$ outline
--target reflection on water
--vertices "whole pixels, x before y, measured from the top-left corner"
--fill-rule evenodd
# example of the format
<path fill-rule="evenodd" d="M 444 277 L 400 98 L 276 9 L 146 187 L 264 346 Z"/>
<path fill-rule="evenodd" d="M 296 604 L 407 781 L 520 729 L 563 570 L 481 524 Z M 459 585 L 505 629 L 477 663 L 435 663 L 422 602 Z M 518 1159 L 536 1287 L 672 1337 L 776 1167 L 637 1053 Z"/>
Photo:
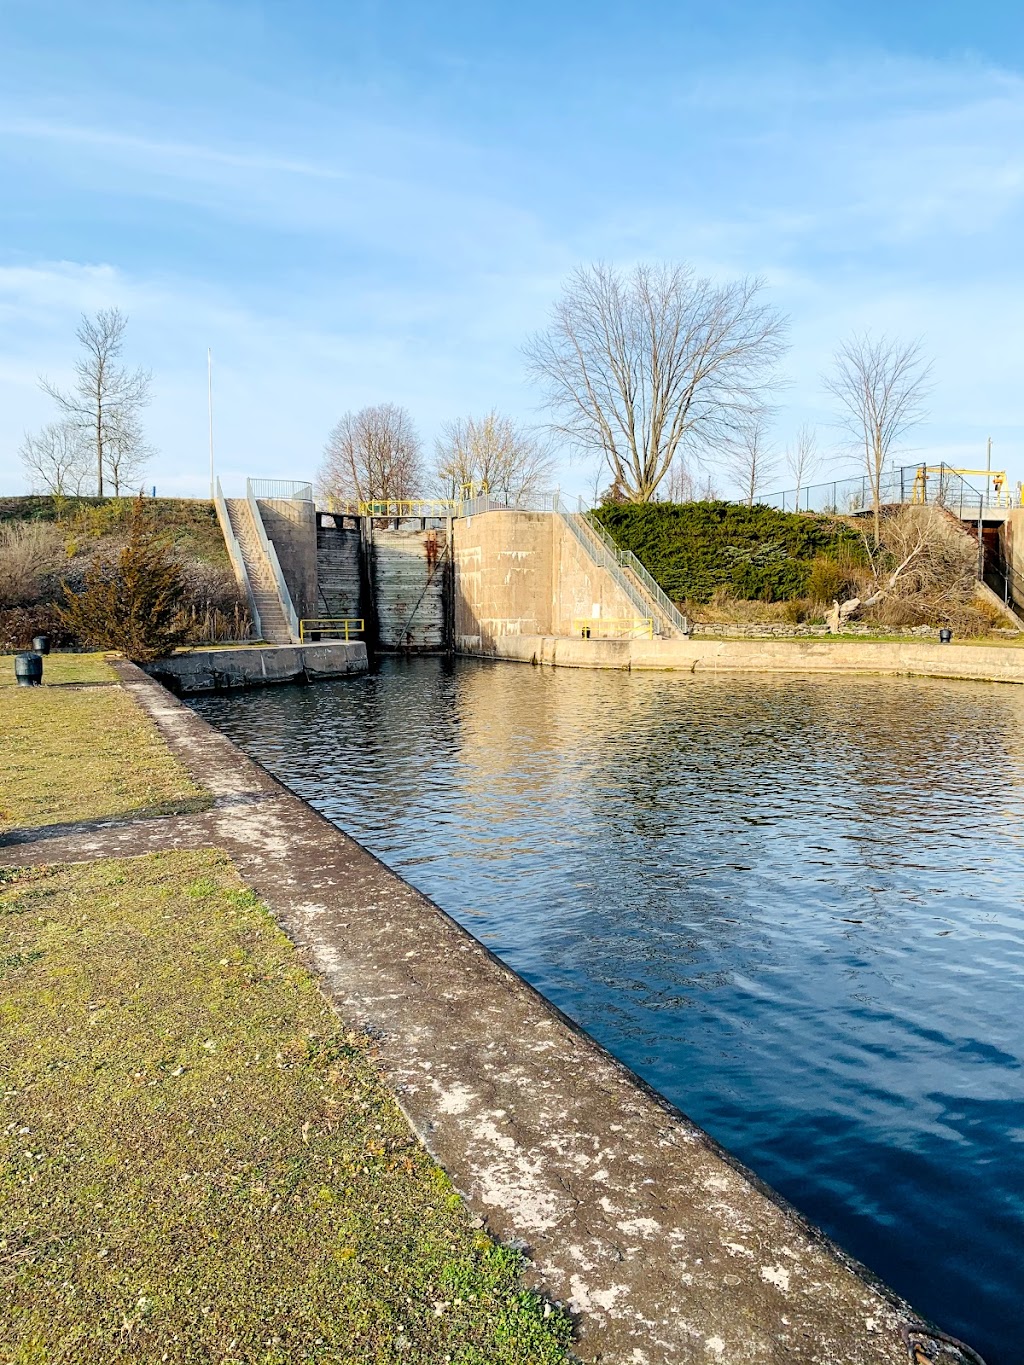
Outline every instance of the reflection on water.
<path fill-rule="evenodd" d="M 1024 1009 L 1024 689 L 912 680 L 717 678 L 597 673 L 430 659 L 388 663 L 366 679 L 197 700 L 204 714 L 320 810 L 438 902 L 588 1030 L 942 1326 L 969 1340 L 996 1365 L 1024 1359 L 1018 1331 L 1024 1292 Z"/>

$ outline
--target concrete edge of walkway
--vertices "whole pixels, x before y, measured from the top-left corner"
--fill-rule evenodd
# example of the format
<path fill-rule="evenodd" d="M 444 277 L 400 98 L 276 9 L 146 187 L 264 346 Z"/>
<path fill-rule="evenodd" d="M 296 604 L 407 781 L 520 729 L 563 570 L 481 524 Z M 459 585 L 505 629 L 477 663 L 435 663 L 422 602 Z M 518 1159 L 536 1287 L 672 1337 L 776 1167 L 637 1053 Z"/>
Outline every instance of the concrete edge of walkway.
<path fill-rule="evenodd" d="M 578 1315 L 577 1353 L 583 1360 L 648 1365 L 658 1362 L 785 1362 L 789 1365 L 897 1365 L 908 1360 L 905 1330 L 918 1321 L 911 1309 L 660 1095 L 638 1078 L 439 908 L 297 797 L 152 679 L 130 664 L 116 664 L 123 684 L 191 773 L 218 801 L 206 813 L 56 833 L 10 849 L 14 862 L 47 862 L 213 844 L 230 854 L 244 880 L 266 900 L 343 1019 L 368 1030 L 411 1126 L 495 1236 L 526 1251 L 532 1284 Z"/>
<path fill-rule="evenodd" d="M 478 637 L 461 637 L 457 643 L 461 652 L 472 656 L 562 667 L 653 671 L 662 670 L 704 675 L 740 671 L 755 671 L 792 674 L 856 674 L 928 677 L 969 681 L 1024 684 L 1024 649 L 1018 646 L 946 645 L 924 641 L 716 640 L 706 638 L 609 640 L 527 635 L 501 635 L 485 648 L 477 642 Z"/>

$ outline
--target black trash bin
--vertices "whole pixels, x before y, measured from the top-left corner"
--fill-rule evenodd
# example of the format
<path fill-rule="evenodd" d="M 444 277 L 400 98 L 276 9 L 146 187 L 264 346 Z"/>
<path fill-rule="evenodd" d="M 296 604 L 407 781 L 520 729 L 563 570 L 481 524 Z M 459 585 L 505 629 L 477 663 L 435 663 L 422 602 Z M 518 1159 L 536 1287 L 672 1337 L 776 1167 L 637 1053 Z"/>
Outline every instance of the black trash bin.
<path fill-rule="evenodd" d="M 939 634 L 939 641 L 943 644 L 947 644 L 951 642 L 953 632 L 949 627 L 940 629 Z"/>
<path fill-rule="evenodd" d="M 50 651 L 50 637 L 46 634 L 39 634 L 32 639 L 32 650 L 41 655 L 47 655 Z"/>
<path fill-rule="evenodd" d="M 40 654 L 32 652 L 23 652 L 15 655 L 15 673 L 18 686 L 32 686 L 41 684 L 43 671 L 43 661 Z"/>

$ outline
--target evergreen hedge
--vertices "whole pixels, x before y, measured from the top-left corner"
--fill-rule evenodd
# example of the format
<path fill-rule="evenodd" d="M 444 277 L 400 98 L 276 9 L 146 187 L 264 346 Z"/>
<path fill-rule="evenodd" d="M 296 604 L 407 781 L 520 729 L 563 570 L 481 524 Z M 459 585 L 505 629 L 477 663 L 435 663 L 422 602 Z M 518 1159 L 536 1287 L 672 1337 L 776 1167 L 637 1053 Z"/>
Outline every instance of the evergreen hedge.
<path fill-rule="evenodd" d="M 781 601 L 805 596 L 812 562 L 818 556 L 862 563 L 865 557 L 860 536 L 849 526 L 830 517 L 781 512 L 761 504 L 750 507 L 721 501 L 679 504 L 657 503 L 607 505 L 595 510 L 597 517 L 621 548 L 632 550 L 673 601 L 707 602 L 719 588 L 739 599 Z"/>

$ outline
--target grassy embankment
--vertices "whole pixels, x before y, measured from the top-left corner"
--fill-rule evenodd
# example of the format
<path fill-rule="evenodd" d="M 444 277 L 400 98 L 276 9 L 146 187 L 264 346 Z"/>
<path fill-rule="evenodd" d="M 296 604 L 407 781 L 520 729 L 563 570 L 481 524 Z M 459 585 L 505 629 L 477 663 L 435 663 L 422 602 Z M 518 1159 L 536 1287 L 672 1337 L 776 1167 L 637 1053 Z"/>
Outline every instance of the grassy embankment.
<path fill-rule="evenodd" d="M 568 1321 L 520 1287 L 520 1258 L 478 1231 L 446 1177 L 416 1142 L 371 1057 L 366 1039 L 343 1028 L 285 938 L 221 852 L 201 850 L 0 873 L 0 1208 L 0 1358 L 22 1365 L 139 1361 L 235 1365 L 295 1365 L 299 1362 L 549 1365 L 567 1360 Z M 189 806 L 198 794 L 144 719 L 116 687 L 7 690 L 0 716 L 0 801 L 21 824 L 152 810 L 152 794 Z M 68 665 L 82 681 L 102 681 L 104 663 L 80 657 Z M 126 784 L 112 801 L 108 784 L 119 767 Z"/>
<path fill-rule="evenodd" d="M 178 813 L 202 809 L 211 804 L 169 752 L 152 725 L 117 684 L 117 679 L 102 655 L 48 655 L 44 660 L 44 686 L 36 688 L 15 687 L 13 658 L 0 655 L 0 684 L 3 688 L 0 755 L 0 830 L 57 823 Z"/>

